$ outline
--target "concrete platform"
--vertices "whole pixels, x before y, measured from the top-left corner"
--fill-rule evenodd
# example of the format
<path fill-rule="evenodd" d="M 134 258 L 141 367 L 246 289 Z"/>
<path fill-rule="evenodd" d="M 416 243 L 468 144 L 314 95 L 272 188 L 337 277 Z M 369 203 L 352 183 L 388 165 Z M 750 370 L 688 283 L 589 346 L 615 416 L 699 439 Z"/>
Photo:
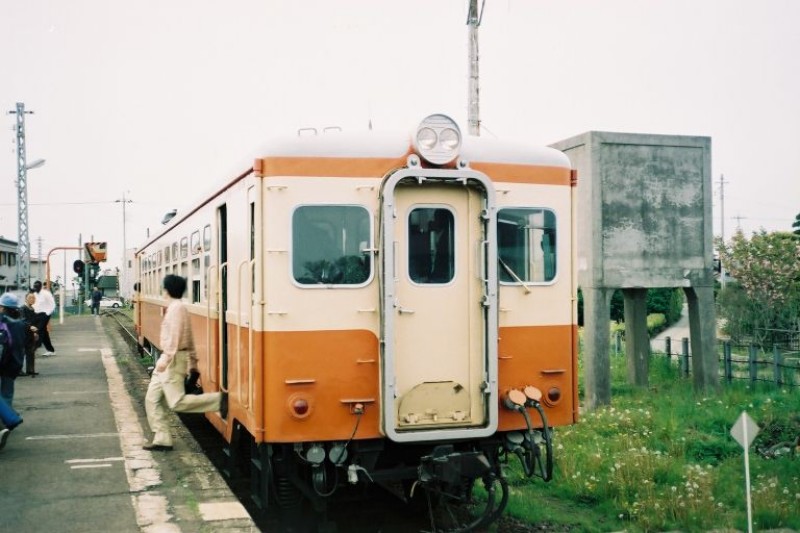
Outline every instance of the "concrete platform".
<path fill-rule="evenodd" d="M 214 531 L 241 532 L 260 531 L 178 418 L 173 415 L 175 450 L 171 452 L 149 452 L 140 448 L 150 437 L 144 413 L 143 398 L 147 377 L 138 366 L 138 356 L 123 342 L 109 318 L 88 315 L 69 317 L 61 325 L 57 320 L 51 321 L 51 335 L 57 355 L 50 358 L 37 357 L 36 365 L 39 376 L 19 376 L 16 381 L 14 407 L 24 417 L 24 423 L 12 431 L 5 447 L 0 453 L 0 531 L 41 532 L 210 532 Z"/>

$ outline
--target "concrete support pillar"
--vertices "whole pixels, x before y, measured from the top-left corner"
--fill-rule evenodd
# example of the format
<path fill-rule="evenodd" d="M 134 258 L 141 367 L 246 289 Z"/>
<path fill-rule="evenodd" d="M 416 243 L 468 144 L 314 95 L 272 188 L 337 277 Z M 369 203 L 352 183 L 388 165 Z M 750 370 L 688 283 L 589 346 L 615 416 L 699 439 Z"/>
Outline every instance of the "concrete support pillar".
<path fill-rule="evenodd" d="M 582 287 L 584 310 L 584 377 L 585 393 L 584 408 L 591 410 L 599 406 L 610 404 L 611 398 L 610 341 L 610 305 L 613 289 L 588 287 Z"/>
<path fill-rule="evenodd" d="M 684 289 L 688 303 L 693 382 L 695 390 L 699 392 L 712 392 L 717 390 L 719 385 L 718 370 L 718 360 L 716 350 L 716 323 L 713 292 L 713 287 L 704 287 L 692 287 Z"/>
<path fill-rule="evenodd" d="M 650 349 L 649 336 L 647 330 L 647 308 L 646 303 L 647 289 L 623 289 L 626 343 L 627 381 L 635 386 L 644 387 L 648 386 L 648 380 Z"/>

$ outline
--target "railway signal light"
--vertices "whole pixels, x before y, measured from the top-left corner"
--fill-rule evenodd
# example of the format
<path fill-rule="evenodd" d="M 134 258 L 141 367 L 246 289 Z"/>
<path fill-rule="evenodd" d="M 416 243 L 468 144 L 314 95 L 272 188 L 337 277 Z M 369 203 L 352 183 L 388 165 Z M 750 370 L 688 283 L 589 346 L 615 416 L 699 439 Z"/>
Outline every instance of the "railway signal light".
<path fill-rule="evenodd" d="M 85 249 L 87 253 L 87 259 L 89 262 L 96 263 L 102 262 L 106 260 L 106 254 L 107 242 L 86 242 L 85 245 Z"/>

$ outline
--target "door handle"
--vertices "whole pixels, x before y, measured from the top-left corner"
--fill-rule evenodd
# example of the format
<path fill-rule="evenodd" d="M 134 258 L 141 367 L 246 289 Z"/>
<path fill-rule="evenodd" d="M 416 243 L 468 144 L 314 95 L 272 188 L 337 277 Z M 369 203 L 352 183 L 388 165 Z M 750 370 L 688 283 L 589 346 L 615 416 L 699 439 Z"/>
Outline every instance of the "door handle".
<path fill-rule="evenodd" d="M 414 314 L 415 311 L 411 309 L 404 309 L 400 304 L 399 299 L 395 299 L 394 302 L 394 306 L 400 314 Z"/>

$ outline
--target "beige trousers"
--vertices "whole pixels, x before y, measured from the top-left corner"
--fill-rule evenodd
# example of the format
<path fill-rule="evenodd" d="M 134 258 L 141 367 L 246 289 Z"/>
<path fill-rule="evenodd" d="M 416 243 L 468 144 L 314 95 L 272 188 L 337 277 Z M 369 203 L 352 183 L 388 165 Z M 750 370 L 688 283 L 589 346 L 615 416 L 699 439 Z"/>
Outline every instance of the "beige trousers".
<path fill-rule="evenodd" d="M 167 410 L 170 409 L 176 412 L 191 413 L 200 413 L 218 411 L 220 407 L 221 396 L 219 392 L 196 395 L 185 395 L 184 380 L 187 374 L 188 360 L 188 354 L 184 351 L 178 351 L 172 362 L 164 372 L 153 372 L 145 399 L 145 405 L 147 417 L 150 428 L 154 433 L 153 444 L 172 446 L 172 439 Z"/>

